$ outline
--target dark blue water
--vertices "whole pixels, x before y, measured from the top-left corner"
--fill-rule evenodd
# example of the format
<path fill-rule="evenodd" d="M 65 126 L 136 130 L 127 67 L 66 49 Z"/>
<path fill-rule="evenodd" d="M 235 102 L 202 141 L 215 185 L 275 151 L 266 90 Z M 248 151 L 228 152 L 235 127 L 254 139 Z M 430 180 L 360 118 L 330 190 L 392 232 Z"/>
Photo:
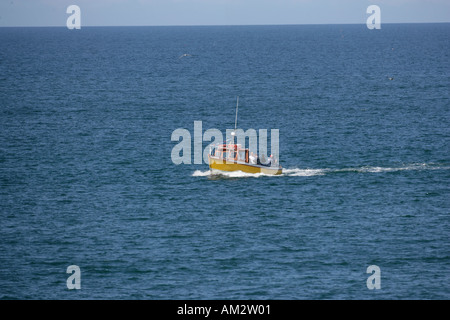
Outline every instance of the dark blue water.
<path fill-rule="evenodd" d="M 450 24 L 383 24 L 381 30 L 370 30 L 364 25 L 197 27 L 59 28 L 0 28 L 0 298 L 7 299 L 450 299 L 450 100 Z M 280 129 L 280 161 L 285 169 L 282 176 L 210 175 L 207 165 L 173 165 L 171 158 L 173 130 L 184 127 L 193 134 L 194 121 L 202 121 L 204 131 L 213 127 L 223 131 L 234 127 L 235 101 L 240 95 L 239 128 Z M 81 271 L 81 290 L 68 290 L 66 268 L 77 264 Z M 368 290 L 366 283 L 369 265 L 378 265 L 381 271 L 381 289 Z"/>

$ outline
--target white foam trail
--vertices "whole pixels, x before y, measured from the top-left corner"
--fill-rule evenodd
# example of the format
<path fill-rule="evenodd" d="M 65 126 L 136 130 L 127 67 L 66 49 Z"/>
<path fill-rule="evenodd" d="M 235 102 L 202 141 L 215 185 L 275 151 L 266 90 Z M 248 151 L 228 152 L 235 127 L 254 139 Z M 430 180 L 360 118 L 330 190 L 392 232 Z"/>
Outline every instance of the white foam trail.
<path fill-rule="evenodd" d="M 361 172 L 375 173 L 384 172 L 390 172 L 404 170 L 408 170 L 405 168 L 394 168 L 376 167 L 363 167 L 361 168 L 356 170 L 356 171 Z"/>
<path fill-rule="evenodd" d="M 213 174 L 217 174 L 233 178 L 248 177 L 254 177 L 256 178 L 261 176 L 265 176 L 265 174 L 259 173 L 254 173 L 256 174 L 251 173 L 247 173 L 240 171 L 233 171 L 231 172 L 213 172 Z"/>
<path fill-rule="evenodd" d="M 416 164 L 412 164 L 404 166 L 398 167 L 386 167 L 370 166 L 366 166 L 358 168 L 341 169 L 337 169 L 336 172 L 343 171 L 354 171 L 364 173 L 370 173 L 391 172 L 402 171 L 425 170 L 448 170 L 450 167 L 446 166 L 439 166 L 431 164 L 421 163 Z"/>
<path fill-rule="evenodd" d="M 207 176 L 211 175 L 211 171 L 209 170 L 205 171 L 197 170 L 191 175 L 195 177 L 200 177 Z"/>
<path fill-rule="evenodd" d="M 332 173 L 352 172 L 363 173 L 377 173 L 401 171 L 422 170 L 449 170 L 450 166 L 441 166 L 434 164 L 419 163 L 417 164 L 412 164 L 399 167 L 389 167 L 367 166 L 349 168 L 333 169 L 329 168 L 319 169 L 308 169 L 292 168 L 288 169 L 282 168 L 282 175 L 269 175 L 261 173 L 255 173 L 255 174 L 238 171 L 227 172 L 214 170 L 207 170 L 205 171 L 197 170 L 191 175 L 196 177 L 215 176 L 222 176 L 232 178 L 237 178 L 250 177 L 257 178 L 263 176 L 273 177 L 290 176 L 294 177 L 295 176 L 305 177 L 314 176 L 320 176 Z"/>
<path fill-rule="evenodd" d="M 290 176 L 310 176 L 323 175 L 325 174 L 325 170 L 323 169 L 303 169 L 295 168 L 293 169 L 283 169 L 282 171 L 283 175 Z"/>
<path fill-rule="evenodd" d="M 229 172 L 227 171 L 207 170 L 205 171 L 197 170 L 191 175 L 196 177 L 213 176 L 221 176 L 231 178 L 241 178 L 248 177 L 257 178 L 263 176 L 269 176 L 271 177 L 275 175 L 269 175 L 262 173 L 247 173 L 240 171 L 233 171 Z"/>

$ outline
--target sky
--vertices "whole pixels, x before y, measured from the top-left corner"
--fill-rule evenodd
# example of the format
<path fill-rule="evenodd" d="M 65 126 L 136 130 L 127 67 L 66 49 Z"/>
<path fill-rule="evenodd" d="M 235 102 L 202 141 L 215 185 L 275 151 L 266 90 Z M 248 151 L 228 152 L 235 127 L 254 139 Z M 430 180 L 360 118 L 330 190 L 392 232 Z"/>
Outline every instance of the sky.
<path fill-rule="evenodd" d="M 76 5 L 80 7 L 81 15 L 81 26 L 121 26 L 216 25 L 265 25 L 300 24 L 365 24 L 370 14 L 366 13 L 368 6 L 377 4 L 380 8 L 381 23 L 417 23 L 450 22 L 450 0 L 267 0 L 0 0 L 0 27 L 25 26 L 66 26 L 66 22 L 70 15 L 66 11 L 70 5 Z"/>

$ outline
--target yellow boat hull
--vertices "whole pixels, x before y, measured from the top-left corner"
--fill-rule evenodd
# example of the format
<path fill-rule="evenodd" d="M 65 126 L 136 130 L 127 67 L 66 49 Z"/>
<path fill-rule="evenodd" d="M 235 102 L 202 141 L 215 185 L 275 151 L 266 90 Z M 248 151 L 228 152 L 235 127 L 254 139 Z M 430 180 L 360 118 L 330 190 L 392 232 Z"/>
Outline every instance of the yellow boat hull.
<path fill-rule="evenodd" d="M 260 173 L 271 175 L 279 175 L 283 172 L 281 167 L 271 167 L 256 165 L 251 164 L 243 162 L 230 160 L 229 161 L 209 156 L 209 168 L 222 171 L 240 171 L 253 174 Z"/>

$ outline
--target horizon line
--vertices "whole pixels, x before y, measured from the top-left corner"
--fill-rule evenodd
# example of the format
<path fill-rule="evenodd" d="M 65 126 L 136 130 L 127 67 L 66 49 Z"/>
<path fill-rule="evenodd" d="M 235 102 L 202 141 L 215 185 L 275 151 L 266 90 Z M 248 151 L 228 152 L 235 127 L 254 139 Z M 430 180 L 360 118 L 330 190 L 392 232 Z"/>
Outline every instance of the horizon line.
<path fill-rule="evenodd" d="M 91 28 L 96 27 L 236 27 L 259 26 L 304 26 L 311 25 L 309 26 L 322 25 L 361 25 L 365 26 L 367 23 L 303 23 L 288 23 L 284 24 L 209 24 L 201 24 L 173 25 L 85 25 L 80 27 L 84 28 L 87 27 Z M 60 28 L 67 28 L 67 25 L 41 25 L 43 26 L 35 25 L 31 26 L 21 25 L 15 26 L 0 26 L 0 28 Z M 441 22 L 387 22 L 381 23 L 386 25 L 399 24 L 449 24 L 450 21 L 443 21 Z"/>

